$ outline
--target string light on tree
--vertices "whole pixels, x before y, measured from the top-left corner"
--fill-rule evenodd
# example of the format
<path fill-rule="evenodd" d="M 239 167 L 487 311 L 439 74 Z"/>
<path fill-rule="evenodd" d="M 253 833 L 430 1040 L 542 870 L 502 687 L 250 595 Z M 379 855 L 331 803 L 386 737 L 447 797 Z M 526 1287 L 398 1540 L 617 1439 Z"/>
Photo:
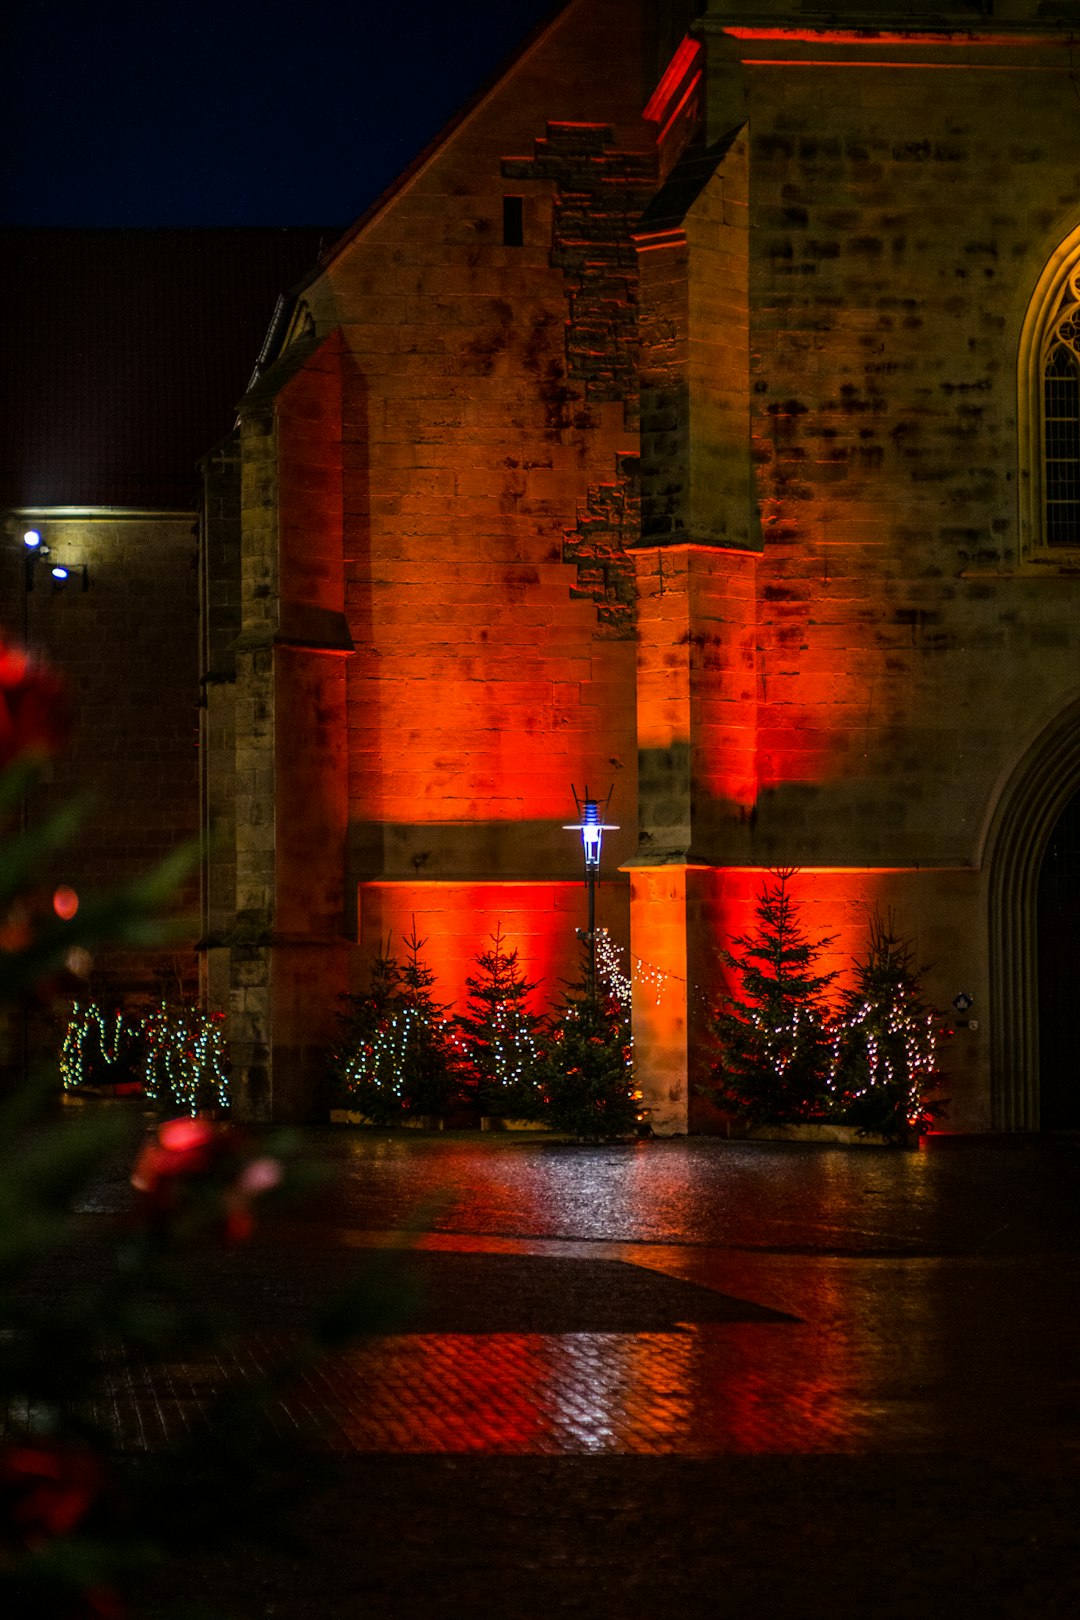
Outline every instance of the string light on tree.
<path fill-rule="evenodd" d="M 198 1008 L 174 1007 L 164 1002 L 141 1022 L 145 1052 L 143 1070 L 144 1091 L 149 1099 L 176 1105 L 193 1116 L 206 1107 L 227 1108 L 229 1101 L 229 1083 L 224 1036 L 224 1014 L 205 1014 Z"/>
<path fill-rule="evenodd" d="M 100 1083 L 111 1084 L 114 1077 L 108 1072 L 125 1061 L 139 1026 L 127 1024 L 120 1010 L 108 1015 L 95 1003 L 81 1004 L 77 1002 L 73 1005 L 61 1050 L 59 1064 L 62 1083 L 65 1090 L 74 1090 L 96 1079 Z M 105 1073 L 98 1072 L 103 1065 Z"/>
<path fill-rule="evenodd" d="M 544 1021 L 530 1010 L 529 1001 L 538 984 L 527 981 L 520 966 L 518 949 L 507 950 L 500 923 L 491 937 L 491 949 L 477 954 L 478 973 L 467 978 L 469 997 L 467 1010 L 456 1019 L 464 1050 L 464 1064 L 470 1074 L 475 1099 L 483 1114 L 531 1117 L 540 1103 L 539 1087 L 542 1052 L 538 1035 Z"/>
<path fill-rule="evenodd" d="M 633 980 L 623 972 L 621 964 L 621 949 L 615 943 L 607 929 L 602 927 L 597 931 L 596 946 L 598 973 L 606 989 L 623 1008 L 629 1009 L 632 1003 Z"/>

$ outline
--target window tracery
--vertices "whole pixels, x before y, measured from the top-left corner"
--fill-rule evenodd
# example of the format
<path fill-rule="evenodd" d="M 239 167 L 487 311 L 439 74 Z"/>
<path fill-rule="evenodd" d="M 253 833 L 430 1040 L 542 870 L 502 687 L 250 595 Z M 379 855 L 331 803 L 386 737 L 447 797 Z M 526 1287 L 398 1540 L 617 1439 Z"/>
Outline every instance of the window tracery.
<path fill-rule="evenodd" d="M 1069 278 L 1055 318 L 1050 321 L 1043 349 L 1042 382 L 1042 447 L 1044 543 L 1052 547 L 1080 545 L 1080 292 L 1077 285 L 1080 267 Z"/>
<path fill-rule="evenodd" d="M 1080 571 L 1080 228 L 1075 228 L 1060 244 L 1042 270 L 1022 324 L 1018 356 L 1018 408 L 1020 565 L 1024 570 Z"/>

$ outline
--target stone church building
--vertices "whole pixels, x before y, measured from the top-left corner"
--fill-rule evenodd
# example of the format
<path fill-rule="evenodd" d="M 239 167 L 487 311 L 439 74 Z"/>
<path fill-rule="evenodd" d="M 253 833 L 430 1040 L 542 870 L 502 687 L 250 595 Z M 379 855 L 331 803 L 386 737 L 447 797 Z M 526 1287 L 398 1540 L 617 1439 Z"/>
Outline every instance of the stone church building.
<path fill-rule="evenodd" d="M 497 924 L 553 995 L 572 972 L 585 909 L 572 789 L 611 799 L 597 914 L 633 970 L 636 1066 L 660 1131 L 706 1125 L 697 1093 L 722 944 L 747 927 L 767 869 L 791 865 L 810 934 L 834 937 L 833 965 L 849 967 L 876 911 L 913 942 L 931 999 L 958 1012 L 946 1057 L 950 1130 L 1008 1131 L 1080 1125 L 1071 1019 L 1080 874 L 1080 6 L 1024 0 L 874 0 L 832 5 L 764 0 L 569 0 L 382 199 L 332 249 L 275 320 L 240 415 L 240 535 L 208 465 L 203 741 L 211 847 L 205 882 L 205 986 L 212 1005 L 230 1008 L 237 1102 L 252 1117 L 304 1115 L 341 992 L 362 982 L 374 949 L 417 928 L 444 1001 L 460 1000 L 465 974 Z"/>

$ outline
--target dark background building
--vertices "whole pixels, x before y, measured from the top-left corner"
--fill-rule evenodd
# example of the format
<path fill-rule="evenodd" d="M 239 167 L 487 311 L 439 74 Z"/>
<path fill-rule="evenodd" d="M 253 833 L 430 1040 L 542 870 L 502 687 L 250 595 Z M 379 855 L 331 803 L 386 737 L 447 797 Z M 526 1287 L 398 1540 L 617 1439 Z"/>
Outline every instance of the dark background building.
<path fill-rule="evenodd" d="M 70 693 L 74 738 L 25 809 L 34 822 L 76 793 L 87 796 L 78 842 L 64 854 L 56 876 L 82 892 L 118 885 L 148 870 L 178 845 L 197 838 L 200 825 L 199 662 L 201 459 L 228 434 L 279 297 L 308 270 L 333 233 L 319 230 L 82 231 L 9 229 L 0 234 L 5 289 L 3 386 L 0 390 L 0 508 L 4 512 L 0 581 L 3 632 L 60 670 Z M 90 987 L 102 999 L 191 991 L 196 984 L 197 893 L 185 896 L 191 925 L 172 951 L 104 954 L 93 966 Z M 35 561 L 22 540 L 29 529 L 39 532 L 50 556 Z M 71 576 L 61 590 L 50 575 L 52 563 L 67 564 Z"/>

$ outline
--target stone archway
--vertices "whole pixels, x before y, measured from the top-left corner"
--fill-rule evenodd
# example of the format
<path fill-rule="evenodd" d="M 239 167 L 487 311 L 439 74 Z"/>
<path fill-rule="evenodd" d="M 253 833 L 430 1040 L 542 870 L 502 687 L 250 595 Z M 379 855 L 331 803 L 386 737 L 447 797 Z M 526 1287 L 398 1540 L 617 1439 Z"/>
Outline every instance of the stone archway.
<path fill-rule="evenodd" d="M 1067 806 L 1080 791 L 1080 698 L 1074 698 L 1028 747 L 1006 783 L 993 816 L 987 844 L 992 1114 L 994 1130 L 1032 1131 L 1040 1129 L 1039 1050 L 1038 893 L 1043 856 Z"/>
<path fill-rule="evenodd" d="M 1043 1130 L 1080 1130 L 1080 1046 L 1076 1034 L 1076 996 L 1080 975 L 1080 792 L 1071 797 L 1052 831 L 1041 864 L 1037 903 L 1037 942 L 1040 1124 Z"/>

